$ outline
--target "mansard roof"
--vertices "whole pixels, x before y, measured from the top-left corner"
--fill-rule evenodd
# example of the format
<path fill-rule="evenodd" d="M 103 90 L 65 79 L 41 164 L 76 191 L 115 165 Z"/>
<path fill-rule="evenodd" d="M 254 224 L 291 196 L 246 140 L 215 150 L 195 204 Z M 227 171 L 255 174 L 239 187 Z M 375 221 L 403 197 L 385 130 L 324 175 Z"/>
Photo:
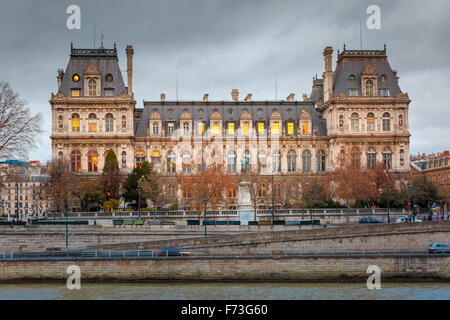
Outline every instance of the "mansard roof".
<path fill-rule="evenodd" d="M 333 78 L 333 95 L 336 96 L 341 92 L 348 96 L 349 94 L 349 89 L 359 89 L 359 95 L 361 95 L 361 75 L 363 71 L 376 71 L 378 84 L 378 89 L 389 89 L 389 96 L 395 96 L 402 91 L 401 90 L 398 84 L 398 80 L 396 75 L 391 68 L 386 56 L 386 47 L 382 50 L 346 50 L 344 46 L 344 51 L 340 53 L 338 51 L 338 58 L 336 67 Z M 387 82 L 381 82 L 380 76 L 384 74 L 387 78 Z M 356 80 L 352 83 L 349 79 L 350 75 L 354 75 Z"/>
<path fill-rule="evenodd" d="M 98 70 L 101 77 L 101 96 L 105 96 L 105 89 L 114 89 L 112 96 L 116 97 L 122 93 L 126 93 L 127 92 L 118 63 L 117 49 L 115 45 L 113 49 L 106 49 L 102 47 L 98 49 L 80 49 L 74 48 L 71 44 L 71 52 L 69 61 L 63 77 L 59 91 L 60 92 L 67 96 L 71 96 L 72 89 L 76 88 L 80 88 L 80 96 L 84 97 L 84 75 L 89 65 L 92 71 L 94 66 Z M 111 82 L 105 81 L 105 75 L 111 74 L 113 78 Z M 74 82 L 72 78 L 74 74 L 79 75 L 80 79 L 78 82 Z"/>
<path fill-rule="evenodd" d="M 298 121 L 303 109 L 305 109 L 311 115 L 313 128 L 317 128 L 318 132 L 318 136 L 326 136 L 326 124 L 320 113 L 314 106 L 313 102 L 309 101 L 296 101 L 292 102 L 282 101 L 253 101 L 250 102 L 222 101 L 145 101 L 141 116 L 135 120 L 135 137 L 145 137 L 149 123 L 150 116 L 155 109 L 158 109 L 164 123 L 169 122 L 176 122 L 179 126 L 181 115 L 186 109 L 194 122 L 205 121 L 208 129 L 210 120 L 215 108 L 221 114 L 223 123 L 232 122 L 239 124 L 241 116 L 246 111 L 250 114 L 254 122 L 264 122 L 269 125 L 270 118 L 273 112 L 279 112 L 283 122 L 292 121 L 298 125 Z"/>

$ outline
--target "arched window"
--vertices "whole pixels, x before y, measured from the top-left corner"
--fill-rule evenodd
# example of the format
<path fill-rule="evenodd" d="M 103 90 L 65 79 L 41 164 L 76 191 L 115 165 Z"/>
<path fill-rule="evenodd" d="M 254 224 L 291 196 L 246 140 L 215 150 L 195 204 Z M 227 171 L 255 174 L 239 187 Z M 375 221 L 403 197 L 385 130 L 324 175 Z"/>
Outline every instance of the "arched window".
<path fill-rule="evenodd" d="M 382 153 L 383 157 L 383 162 L 384 166 L 388 169 L 390 169 L 392 164 L 392 153 L 390 148 L 389 147 L 385 147 Z"/>
<path fill-rule="evenodd" d="M 304 150 L 302 154 L 302 167 L 303 171 L 310 172 L 311 170 L 311 152 L 308 150 Z"/>
<path fill-rule="evenodd" d="M 382 121 L 383 131 L 390 131 L 390 115 L 389 113 L 385 113 L 384 112 Z"/>
<path fill-rule="evenodd" d="M 141 151 L 137 151 L 136 154 L 136 167 L 139 167 L 141 163 L 145 162 L 146 161 L 146 157 L 145 152 Z"/>
<path fill-rule="evenodd" d="M 367 167 L 370 168 L 374 168 L 376 164 L 376 152 L 375 148 L 372 147 L 368 149 L 367 152 L 366 157 L 367 155 Z"/>
<path fill-rule="evenodd" d="M 236 198 L 237 196 L 237 190 L 236 185 L 232 184 L 231 184 L 228 186 L 227 193 L 228 198 Z"/>
<path fill-rule="evenodd" d="M 280 199 L 281 197 L 281 184 L 278 182 L 276 182 L 273 187 L 273 191 L 274 195 L 275 198 Z"/>
<path fill-rule="evenodd" d="M 122 117 L 122 129 L 126 129 L 126 117 L 124 114 Z"/>
<path fill-rule="evenodd" d="M 272 154 L 272 171 L 275 172 L 281 172 L 281 155 L 279 151 L 278 150 L 274 150 Z"/>
<path fill-rule="evenodd" d="M 265 183 L 260 183 L 258 190 L 258 196 L 261 197 L 266 197 L 267 193 L 267 188 Z"/>
<path fill-rule="evenodd" d="M 161 161 L 161 157 L 160 152 L 155 150 L 155 151 L 152 152 L 151 157 L 151 162 L 154 163 L 160 163 Z"/>
<path fill-rule="evenodd" d="M 88 152 L 88 172 L 98 172 L 98 155 L 97 151 L 93 150 L 92 150 Z"/>
<path fill-rule="evenodd" d="M 296 171 L 296 153 L 294 150 L 290 150 L 287 155 L 287 169 L 289 172 L 293 172 Z"/>
<path fill-rule="evenodd" d="M 182 155 L 182 170 L 184 173 L 188 173 L 190 172 L 191 162 L 191 156 L 189 151 L 184 151 Z"/>
<path fill-rule="evenodd" d="M 72 132 L 80 132 L 80 118 L 79 114 L 75 113 L 73 114 L 72 115 Z"/>
<path fill-rule="evenodd" d="M 318 172 L 322 172 L 325 171 L 326 167 L 325 166 L 325 152 L 322 150 L 318 150 L 317 153 L 317 170 Z"/>
<path fill-rule="evenodd" d="M 227 166 L 228 172 L 236 172 L 236 154 L 234 151 L 230 151 L 228 152 L 227 161 Z"/>
<path fill-rule="evenodd" d="M 114 130 L 114 119 L 112 114 L 111 113 L 107 113 L 105 117 L 105 128 L 106 132 L 113 132 Z"/>
<path fill-rule="evenodd" d="M 359 148 L 355 147 L 351 149 L 350 158 L 352 164 L 360 166 L 361 164 L 361 153 Z"/>
<path fill-rule="evenodd" d="M 71 170 L 74 172 L 81 172 L 81 152 L 78 150 L 73 150 L 71 153 Z"/>
<path fill-rule="evenodd" d="M 367 116 L 367 130 L 370 131 L 374 131 L 375 129 L 375 117 L 373 113 L 368 113 Z"/>
<path fill-rule="evenodd" d="M 90 113 L 88 117 L 88 131 L 91 132 L 97 132 L 97 117 L 94 113 Z"/>
<path fill-rule="evenodd" d="M 171 173 L 175 173 L 176 171 L 176 156 L 174 152 L 173 151 L 169 151 L 167 155 L 167 172 Z"/>
<path fill-rule="evenodd" d="M 359 129 L 359 114 L 355 112 L 351 114 L 351 130 L 354 131 L 358 131 Z"/>
<path fill-rule="evenodd" d="M 374 88 L 373 81 L 370 79 L 368 79 L 365 84 L 366 90 L 366 95 L 369 96 L 373 96 L 374 94 Z"/>
<path fill-rule="evenodd" d="M 174 198 L 172 197 L 176 197 L 176 187 L 174 185 L 170 184 L 169 184 L 167 188 L 168 194 L 168 196 Z"/>
<path fill-rule="evenodd" d="M 88 89 L 89 95 L 96 95 L 97 93 L 97 84 L 95 80 L 94 79 L 90 79 L 88 82 Z"/>

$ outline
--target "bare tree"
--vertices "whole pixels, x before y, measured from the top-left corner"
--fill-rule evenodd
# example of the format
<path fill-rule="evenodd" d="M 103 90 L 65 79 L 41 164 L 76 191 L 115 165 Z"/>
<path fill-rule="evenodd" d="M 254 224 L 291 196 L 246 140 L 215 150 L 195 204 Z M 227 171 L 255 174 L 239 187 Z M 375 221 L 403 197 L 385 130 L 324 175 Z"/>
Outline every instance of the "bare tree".
<path fill-rule="evenodd" d="M 79 179 L 78 175 L 70 170 L 70 163 L 67 159 L 61 158 L 57 158 L 50 164 L 49 173 L 49 179 L 46 183 L 45 188 L 46 194 L 49 199 L 53 200 L 54 211 L 60 211 L 63 209 L 67 209 L 69 205 L 69 200 L 72 195 L 76 189 L 78 184 Z"/>
<path fill-rule="evenodd" d="M 163 187 L 165 178 L 155 171 L 153 171 L 149 174 L 145 175 L 138 185 L 144 197 L 149 199 L 152 203 L 154 207 L 155 207 L 159 210 L 165 206 L 169 203 L 169 199 L 168 192 Z"/>
<path fill-rule="evenodd" d="M 32 149 L 36 147 L 39 138 L 39 134 L 43 132 L 40 127 L 41 117 L 40 113 L 32 116 L 28 106 L 10 86 L 7 82 L 0 81 L 0 158 L 24 157 Z"/>

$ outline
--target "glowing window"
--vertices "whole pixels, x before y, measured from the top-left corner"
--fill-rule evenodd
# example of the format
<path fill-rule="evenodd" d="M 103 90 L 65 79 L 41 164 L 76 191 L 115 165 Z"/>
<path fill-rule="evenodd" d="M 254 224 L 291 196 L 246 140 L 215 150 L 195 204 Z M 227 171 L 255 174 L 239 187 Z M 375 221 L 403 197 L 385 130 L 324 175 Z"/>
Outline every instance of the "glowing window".
<path fill-rule="evenodd" d="M 292 122 L 288 122 L 287 127 L 287 131 L 288 135 L 292 135 L 294 132 L 294 123 Z"/>
<path fill-rule="evenodd" d="M 80 95 L 80 90 L 78 89 L 72 89 L 72 97 L 79 97 Z"/>
<path fill-rule="evenodd" d="M 367 130 L 370 131 L 374 131 L 375 129 L 375 121 L 374 123 L 375 118 L 373 113 L 369 113 L 367 116 Z"/>
<path fill-rule="evenodd" d="M 234 135 L 234 123 L 228 123 L 228 134 L 230 135 Z"/>
<path fill-rule="evenodd" d="M 88 152 L 88 172 L 97 172 L 98 170 L 98 154 L 96 151 L 92 150 Z"/>
<path fill-rule="evenodd" d="M 248 122 L 244 122 L 243 125 L 243 132 L 244 134 L 248 134 L 249 130 L 249 124 Z"/>
<path fill-rule="evenodd" d="M 258 133 L 260 134 L 264 134 L 264 123 L 260 122 L 258 124 Z"/>
<path fill-rule="evenodd" d="M 76 113 L 72 115 L 72 132 L 80 132 L 80 116 Z"/>
<path fill-rule="evenodd" d="M 91 113 L 88 118 L 88 131 L 91 132 L 97 132 L 97 118 L 95 114 Z"/>
<path fill-rule="evenodd" d="M 81 152 L 78 150 L 73 150 L 71 153 L 71 170 L 74 172 L 81 172 Z"/>
<path fill-rule="evenodd" d="M 157 163 L 161 162 L 161 158 L 160 153 L 159 151 L 153 151 L 151 157 L 152 164 L 153 163 Z"/>
<path fill-rule="evenodd" d="M 272 133 L 275 134 L 279 134 L 279 122 L 273 122 L 272 127 Z"/>
<path fill-rule="evenodd" d="M 215 122 L 213 125 L 213 134 L 219 134 L 219 123 Z"/>
<path fill-rule="evenodd" d="M 140 164 L 146 161 L 145 154 L 146 153 L 142 151 L 138 151 L 137 153 L 136 151 L 136 167 L 139 167 Z"/>
<path fill-rule="evenodd" d="M 302 132 L 303 134 L 307 134 L 309 133 L 308 122 L 303 122 L 302 125 Z"/>
<path fill-rule="evenodd" d="M 204 133 L 204 123 L 200 122 L 202 123 L 198 123 L 198 133 L 199 135 L 203 135 Z"/>

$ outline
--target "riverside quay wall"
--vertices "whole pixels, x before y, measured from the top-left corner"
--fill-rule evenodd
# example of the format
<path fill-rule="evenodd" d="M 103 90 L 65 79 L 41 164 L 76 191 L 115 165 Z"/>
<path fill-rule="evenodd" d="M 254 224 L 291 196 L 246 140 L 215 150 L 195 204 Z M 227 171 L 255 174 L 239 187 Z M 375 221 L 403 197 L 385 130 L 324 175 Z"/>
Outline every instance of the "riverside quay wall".
<path fill-rule="evenodd" d="M 450 221 L 440 222 L 402 223 L 343 226 L 334 228 L 320 228 L 304 230 L 274 231 L 269 227 L 260 232 L 239 234 L 192 238 L 133 242 L 88 247 L 92 250 L 142 250 L 172 246 L 189 249 L 200 249 L 204 248 L 213 250 L 230 249 L 236 249 L 241 252 L 245 249 L 251 250 L 255 248 L 346 248 L 350 249 L 373 248 L 385 249 L 404 248 L 411 248 L 415 251 L 424 251 L 430 243 L 439 242 L 447 243 L 450 238 Z"/>
<path fill-rule="evenodd" d="M 425 254 L 421 256 L 355 257 L 275 257 L 270 258 L 256 257 L 221 257 L 185 258 L 175 257 L 152 259 L 129 259 L 73 260 L 40 260 L 0 261 L 1 267 L 1 282 L 33 282 L 60 281 L 64 284 L 68 277 L 67 268 L 73 265 L 79 266 L 81 273 L 81 281 L 91 282 L 118 281 L 128 282 L 133 281 L 187 281 L 191 282 L 208 281 L 293 281 L 297 282 L 316 281 L 365 281 L 369 275 L 366 268 L 371 265 L 377 265 L 381 271 L 381 281 L 450 281 L 450 255 L 434 256 Z"/>

